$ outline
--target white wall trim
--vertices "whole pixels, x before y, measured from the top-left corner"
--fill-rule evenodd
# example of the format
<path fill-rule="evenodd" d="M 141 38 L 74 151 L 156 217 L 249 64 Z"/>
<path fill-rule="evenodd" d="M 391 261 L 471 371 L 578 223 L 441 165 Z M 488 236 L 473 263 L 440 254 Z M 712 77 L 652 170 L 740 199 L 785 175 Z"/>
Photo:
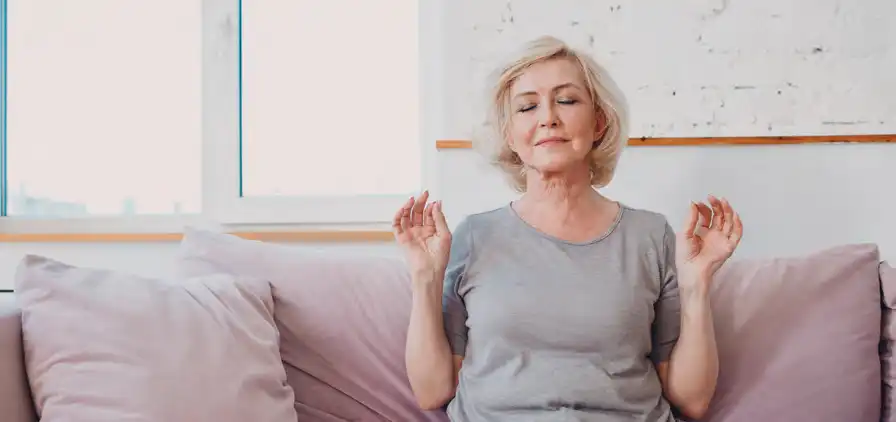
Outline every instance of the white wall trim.
<path fill-rule="evenodd" d="M 186 226 L 209 228 L 218 228 L 200 215 L 151 215 L 96 217 L 76 217 L 61 219 L 18 217 L 8 217 L 0 218 L 0 234 L 62 234 L 125 233 L 181 233 Z"/>

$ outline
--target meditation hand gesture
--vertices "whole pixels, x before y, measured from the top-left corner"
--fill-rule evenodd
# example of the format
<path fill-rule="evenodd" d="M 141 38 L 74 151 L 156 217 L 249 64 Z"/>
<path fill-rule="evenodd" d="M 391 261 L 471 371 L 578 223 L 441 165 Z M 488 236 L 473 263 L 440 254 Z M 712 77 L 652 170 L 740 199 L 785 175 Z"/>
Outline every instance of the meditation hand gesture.
<path fill-rule="evenodd" d="M 708 286 L 691 286 L 690 283 L 709 283 L 715 273 L 733 253 L 742 238 L 743 228 L 740 218 L 727 201 L 718 199 L 713 196 L 708 197 L 709 206 L 703 203 L 691 203 L 688 221 L 682 232 L 677 237 L 676 252 L 676 259 L 680 275 L 680 284 L 684 288 Z"/>
<path fill-rule="evenodd" d="M 396 239 L 404 254 L 410 268 L 411 274 L 415 279 L 428 280 L 434 276 L 439 277 L 447 266 L 451 241 L 451 234 L 447 225 L 442 209 L 441 201 L 427 203 L 429 194 L 426 190 L 417 198 L 410 198 L 396 214 L 393 223 L 393 231 Z"/>

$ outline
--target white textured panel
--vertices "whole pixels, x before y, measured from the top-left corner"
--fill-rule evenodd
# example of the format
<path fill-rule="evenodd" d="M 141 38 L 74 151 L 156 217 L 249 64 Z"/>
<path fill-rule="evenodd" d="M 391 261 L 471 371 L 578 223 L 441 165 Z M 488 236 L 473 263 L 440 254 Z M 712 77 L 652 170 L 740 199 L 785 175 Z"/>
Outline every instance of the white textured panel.
<path fill-rule="evenodd" d="M 699 136 L 881 133 L 896 132 L 896 48 L 896 27 L 889 22 L 896 14 L 896 2 L 885 0 L 689 0 L 685 1 L 641 0 L 636 2 L 556 0 L 458 0 L 450 2 L 450 43 L 447 62 L 455 64 L 449 82 L 454 114 L 450 115 L 452 136 L 469 136 L 469 129 L 478 117 L 468 103 L 479 99 L 482 79 L 501 55 L 524 41 L 543 34 L 556 35 L 594 55 L 607 68 L 628 97 L 633 114 L 631 136 Z"/>

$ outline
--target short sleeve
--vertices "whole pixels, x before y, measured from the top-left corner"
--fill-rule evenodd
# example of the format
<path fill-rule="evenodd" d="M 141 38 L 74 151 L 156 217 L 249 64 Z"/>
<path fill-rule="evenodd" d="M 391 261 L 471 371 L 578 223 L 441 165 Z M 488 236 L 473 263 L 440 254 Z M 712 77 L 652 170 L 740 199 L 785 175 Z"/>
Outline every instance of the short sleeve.
<path fill-rule="evenodd" d="M 467 339 L 467 313 L 460 290 L 464 282 L 472 251 L 472 236 L 469 219 L 464 219 L 454 230 L 448 263 L 446 268 L 443 286 L 443 295 L 442 306 L 444 326 L 450 347 L 453 355 L 464 356 L 466 351 Z"/>
<path fill-rule="evenodd" d="M 659 261 L 661 289 L 659 296 L 654 305 L 655 316 L 652 328 L 652 348 L 650 357 L 655 364 L 669 360 L 672 351 L 679 337 L 680 327 L 680 303 L 675 255 L 675 232 L 667 222 L 664 230 L 662 249 L 659 254 L 660 262 Z"/>

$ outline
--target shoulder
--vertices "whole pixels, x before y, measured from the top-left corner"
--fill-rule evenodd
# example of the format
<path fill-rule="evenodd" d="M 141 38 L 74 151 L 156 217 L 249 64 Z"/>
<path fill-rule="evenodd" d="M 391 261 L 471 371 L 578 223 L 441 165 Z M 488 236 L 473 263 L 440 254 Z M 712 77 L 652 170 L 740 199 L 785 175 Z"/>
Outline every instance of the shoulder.
<path fill-rule="evenodd" d="M 655 211 L 630 207 L 625 207 L 624 211 L 625 229 L 627 236 L 632 243 L 637 244 L 638 253 L 646 258 L 647 269 L 653 274 L 653 280 L 657 281 L 656 288 L 658 292 L 665 288 L 669 276 L 674 275 L 676 239 L 675 234 L 666 215 Z"/>
<path fill-rule="evenodd" d="M 622 228 L 625 236 L 639 246 L 639 251 L 646 254 L 660 262 L 659 266 L 665 268 L 672 259 L 675 253 L 676 234 L 666 215 L 656 211 L 632 207 L 623 205 L 624 209 Z"/>
<path fill-rule="evenodd" d="M 506 219 L 507 217 L 507 206 L 505 206 L 472 213 L 465 216 L 460 220 L 458 227 L 465 225 L 468 226 L 487 226 Z"/>
<path fill-rule="evenodd" d="M 497 242 L 500 244 L 506 241 L 509 214 L 506 208 L 497 208 L 468 214 L 461 218 L 452 230 L 451 260 L 457 262 L 463 260 L 465 266 L 469 266 L 479 251 L 486 249 Z"/>
<path fill-rule="evenodd" d="M 509 216 L 506 206 L 473 213 L 466 215 L 460 219 L 458 223 L 452 231 L 453 238 L 461 241 L 470 242 L 475 238 L 480 238 L 490 232 L 492 232 L 506 224 Z"/>
<path fill-rule="evenodd" d="M 467 274 L 471 271 L 471 267 L 476 260 L 476 251 L 481 249 L 482 240 L 485 233 L 493 231 L 497 222 L 501 220 L 501 208 L 497 209 L 469 214 L 461 218 L 451 231 L 452 237 L 445 279 L 445 291 L 457 295 L 461 295 L 462 286 L 466 283 Z"/>
<path fill-rule="evenodd" d="M 670 236 L 674 237 L 674 232 L 666 215 L 652 210 L 634 207 L 623 204 L 619 204 L 623 209 L 623 220 L 626 230 L 633 231 L 636 235 L 641 236 L 655 240 L 661 243 L 668 240 Z"/>

